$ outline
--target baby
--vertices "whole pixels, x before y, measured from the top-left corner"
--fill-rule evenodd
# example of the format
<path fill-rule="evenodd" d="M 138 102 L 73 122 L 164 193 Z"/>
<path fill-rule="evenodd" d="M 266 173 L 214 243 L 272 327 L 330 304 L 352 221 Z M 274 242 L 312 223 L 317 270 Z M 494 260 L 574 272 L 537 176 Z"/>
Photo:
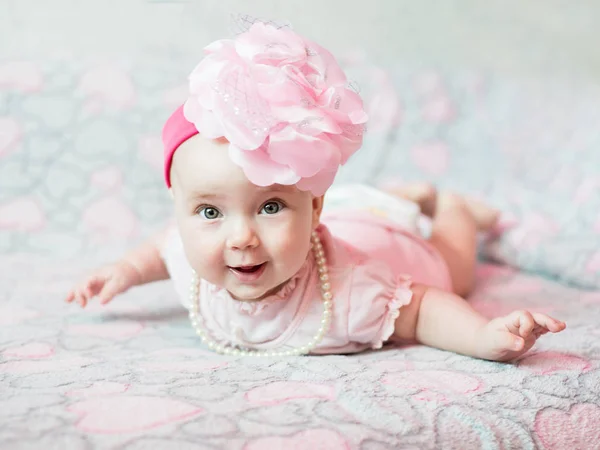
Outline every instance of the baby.
<path fill-rule="evenodd" d="M 163 128 L 165 178 L 174 202 L 176 225 L 113 263 L 93 273 L 67 295 L 66 302 L 77 302 L 83 307 L 96 295 L 104 305 L 133 286 L 170 278 L 190 315 L 191 324 L 207 347 L 224 354 L 258 356 L 347 353 L 379 348 L 386 342 L 419 343 L 483 359 L 508 361 L 528 351 L 542 334 L 565 330 L 565 324 L 544 314 L 521 310 L 490 320 L 479 314 L 464 299 L 474 287 L 477 233 L 491 228 L 497 220 L 497 211 L 449 192 L 439 192 L 426 183 L 407 185 L 390 193 L 355 185 L 330 188 L 338 169 L 361 147 L 366 116 L 359 94 L 348 88 L 345 75 L 330 52 L 287 29 L 258 22 L 233 40 L 216 41 L 205 48 L 207 55 L 190 75 L 190 94 L 185 104 L 174 112 Z M 429 238 L 424 238 L 417 225 L 420 213 L 431 218 Z"/>

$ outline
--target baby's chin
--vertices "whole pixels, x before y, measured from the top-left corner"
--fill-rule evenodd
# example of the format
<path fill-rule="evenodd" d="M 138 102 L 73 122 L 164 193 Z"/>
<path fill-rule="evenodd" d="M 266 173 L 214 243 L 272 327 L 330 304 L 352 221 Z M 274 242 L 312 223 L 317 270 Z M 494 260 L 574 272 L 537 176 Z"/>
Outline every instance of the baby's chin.
<path fill-rule="evenodd" d="M 283 287 L 289 280 L 284 281 L 284 282 L 272 287 L 264 289 L 264 287 L 258 288 L 249 288 L 245 287 L 241 288 L 227 289 L 232 298 L 239 301 L 250 302 L 255 302 L 263 300 L 268 297 L 273 295 L 280 291 Z"/>

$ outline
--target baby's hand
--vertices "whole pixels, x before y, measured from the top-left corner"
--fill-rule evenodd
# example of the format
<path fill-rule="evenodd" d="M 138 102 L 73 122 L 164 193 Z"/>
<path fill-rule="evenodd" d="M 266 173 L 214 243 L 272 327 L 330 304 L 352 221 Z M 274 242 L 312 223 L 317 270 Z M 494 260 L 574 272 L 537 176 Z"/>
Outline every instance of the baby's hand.
<path fill-rule="evenodd" d="M 112 300 L 116 295 L 124 292 L 134 285 L 139 284 L 141 277 L 137 269 L 129 262 L 123 260 L 112 264 L 111 264 L 97 270 L 90 275 L 80 284 L 69 292 L 65 300 L 69 303 L 76 301 L 81 307 L 85 307 L 88 301 L 92 299 L 94 296 L 98 296 L 101 304 L 106 304 Z"/>
<path fill-rule="evenodd" d="M 556 333 L 565 329 L 567 324 L 540 313 L 531 313 L 527 311 L 516 311 L 508 315 L 491 320 L 479 330 L 478 339 L 480 343 L 480 358 L 498 361 L 509 361 L 527 352 L 535 343 L 538 338 L 548 332 Z"/>

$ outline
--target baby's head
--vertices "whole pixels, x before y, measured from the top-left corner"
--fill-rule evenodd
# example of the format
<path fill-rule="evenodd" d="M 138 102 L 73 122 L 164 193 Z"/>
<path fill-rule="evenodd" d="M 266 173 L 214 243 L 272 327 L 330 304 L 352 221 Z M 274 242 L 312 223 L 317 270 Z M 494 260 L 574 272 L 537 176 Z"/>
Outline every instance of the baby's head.
<path fill-rule="evenodd" d="M 190 75 L 190 97 L 166 122 L 163 134 L 165 149 L 165 176 L 174 198 L 177 221 L 188 260 L 201 278 L 223 287 L 239 300 L 256 300 L 275 292 L 299 270 L 306 259 L 311 245 L 311 233 L 318 225 L 325 192 L 332 183 L 338 169 L 361 145 L 366 116 L 359 96 L 347 87 L 346 77 L 331 54 L 319 46 L 300 37 L 289 29 L 257 23 L 234 40 L 217 41 L 206 48 L 208 54 Z"/>

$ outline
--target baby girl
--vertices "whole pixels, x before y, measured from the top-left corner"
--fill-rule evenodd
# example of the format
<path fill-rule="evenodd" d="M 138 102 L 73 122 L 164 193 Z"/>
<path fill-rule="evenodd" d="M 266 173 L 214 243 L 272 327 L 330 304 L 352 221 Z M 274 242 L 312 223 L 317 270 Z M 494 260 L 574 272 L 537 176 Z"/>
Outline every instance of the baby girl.
<path fill-rule="evenodd" d="M 66 300 L 84 306 L 96 295 L 104 305 L 133 286 L 171 278 L 199 337 L 210 348 L 223 354 L 257 356 L 346 353 L 379 348 L 386 342 L 419 343 L 479 358 L 501 361 L 510 360 L 528 351 L 542 334 L 563 331 L 565 324 L 544 314 L 521 310 L 490 320 L 479 314 L 464 299 L 473 290 L 478 232 L 489 230 L 497 220 L 497 211 L 449 192 L 438 192 L 429 184 L 412 184 L 387 193 L 360 184 L 330 188 L 338 169 L 360 148 L 367 118 L 360 96 L 348 87 L 346 77 L 331 53 L 287 28 L 258 22 L 232 40 L 219 40 L 207 46 L 205 57 L 190 75 L 189 98 L 168 120 L 163 130 L 165 178 L 174 202 L 176 225 L 113 263 L 94 272 L 69 293 Z M 421 215 L 430 217 L 431 228 L 426 239 L 417 224 Z"/>

